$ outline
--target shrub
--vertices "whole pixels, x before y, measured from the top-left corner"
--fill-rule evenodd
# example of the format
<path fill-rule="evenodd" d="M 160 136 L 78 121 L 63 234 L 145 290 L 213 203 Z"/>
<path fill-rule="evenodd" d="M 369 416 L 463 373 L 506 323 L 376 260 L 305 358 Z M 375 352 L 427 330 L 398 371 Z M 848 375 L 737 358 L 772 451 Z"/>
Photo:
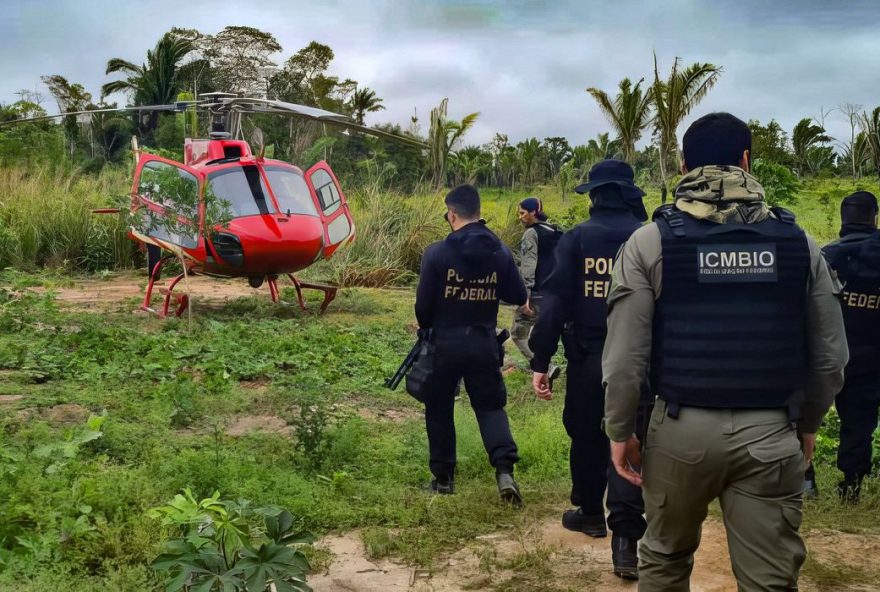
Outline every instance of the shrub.
<path fill-rule="evenodd" d="M 798 192 L 800 188 L 800 183 L 792 171 L 786 166 L 756 158 L 751 169 L 753 174 L 763 186 L 767 203 L 772 206 L 785 205 L 794 205 L 798 200 Z"/>
<path fill-rule="evenodd" d="M 153 569 L 169 574 L 166 590 L 173 592 L 180 590 L 206 592 L 217 589 L 232 592 L 262 592 L 269 590 L 280 592 L 311 591 L 304 577 L 310 566 L 302 549 L 314 540 L 310 534 L 299 531 L 297 521 L 290 512 L 273 506 L 254 507 L 246 500 L 221 500 L 219 492 L 198 502 L 188 488 L 167 504 L 151 510 L 148 515 L 175 529 L 178 537 L 165 542 L 165 552 L 152 562 Z"/>

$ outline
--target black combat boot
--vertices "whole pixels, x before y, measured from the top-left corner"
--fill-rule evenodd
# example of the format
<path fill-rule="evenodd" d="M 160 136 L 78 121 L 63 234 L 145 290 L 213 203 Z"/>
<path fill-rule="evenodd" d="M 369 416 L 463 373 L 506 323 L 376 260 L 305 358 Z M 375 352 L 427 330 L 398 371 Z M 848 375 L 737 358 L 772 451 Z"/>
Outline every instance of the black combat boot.
<path fill-rule="evenodd" d="M 437 494 L 448 495 L 454 494 L 454 481 L 450 479 L 439 479 L 435 478 L 430 482 L 429 487 L 430 491 Z"/>
<path fill-rule="evenodd" d="M 626 538 L 613 534 L 611 543 L 612 547 L 612 551 L 613 573 L 623 579 L 638 580 L 638 540 Z"/>
<path fill-rule="evenodd" d="M 604 514 L 592 515 L 585 515 L 581 507 L 564 512 L 562 519 L 562 526 L 570 531 L 581 532 L 595 538 L 601 538 L 607 536 L 607 530 L 605 518 Z"/>
<path fill-rule="evenodd" d="M 841 503 L 847 505 L 854 505 L 859 503 L 860 498 L 861 478 L 845 478 L 845 480 L 839 482 L 837 489 L 839 498 Z"/>
<path fill-rule="evenodd" d="M 500 497 L 504 501 L 518 507 L 522 505 L 523 499 L 518 486 L 511 473 L 496 473 L 496 480 Z"/>

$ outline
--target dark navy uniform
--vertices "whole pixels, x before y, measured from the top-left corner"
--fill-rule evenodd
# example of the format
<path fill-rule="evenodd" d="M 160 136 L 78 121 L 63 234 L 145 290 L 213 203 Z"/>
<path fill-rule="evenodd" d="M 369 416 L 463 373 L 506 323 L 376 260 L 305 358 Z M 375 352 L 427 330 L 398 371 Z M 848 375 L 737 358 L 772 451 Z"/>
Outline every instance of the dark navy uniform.
<path fill-rule="evenodd" d="M 527 293 L 510 250 L 482 223 L 474 221 L 428 247 L 423 256 L 415 307 L 420 328 L 433 330 L 434 366 L 424 385 L 425 416 L 429 444 L 430 468 L 438 482 L 452 481 L 456 462 L 455 428 L 453 418 L 455 389 L 462 378 L 478 421 L 481 435 L 491 463 L 498 473 L 511 473 L 519 458 L 504 409 L 507 395 L 500 369 L 500 352 L 495 330 L 500 299 L 518 306 L 527 301 Z"/>
<path fill-rule="evenodd" d="M 542 314 L 532 332 L 529 345 L 535 355 L 530 366 L 537 372 L 546 372 L 561 334 L 568 363 L 563 423 L 571 440 L 570 465 L 572 482 L 571 503 L 580 507 L 583 515 L 605 518 L 603 499 L 608 485 L 609 525 L 616 535 L 635 540 L 641 538 L 646 528 L 640 490 L 619 477 L 613 469 L 609 472 L 609 442 L 601 427 L 604 410 L 601 359 L 606 333 L 606 302 L 614 258 L 620 247 L 642 224 L 622 202 L 619 207 L 593 206 L 590 219 L 564 234 L 557 247 L 555 269 L 545 284 Z"/>
<path fill-rule="evenodd" d="M 878 425 L 878 410 L 880 406 L 880 336 L 880 232 L 844 232 L 841 239 L 823 248 L 823 254 L 843 285 L 841 300 L 850 358 L 845 370 L 845 384 L 835 401 L 841 424 L 837 466 L 844 474 L 843 487 L 854 488 L 857 493 L 861 480 L 871 472 L 872 454 L 872 436 Z"/>

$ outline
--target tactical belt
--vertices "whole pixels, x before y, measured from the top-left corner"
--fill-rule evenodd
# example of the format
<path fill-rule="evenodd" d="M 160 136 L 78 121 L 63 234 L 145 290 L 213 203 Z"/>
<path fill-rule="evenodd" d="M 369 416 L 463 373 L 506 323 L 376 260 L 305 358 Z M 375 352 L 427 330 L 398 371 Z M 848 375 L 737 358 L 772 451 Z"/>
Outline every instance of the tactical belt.
<path fill-rule="evenodd" d="M 664 399 L 666 406 L 666 415 L 671 419 L 678 419 L 682 405 L 677 402 L 669 402 Z M 789 422 L 794 426 L 797 422 L 800 416 L 800 409 L 797 404 L 791 403 L 786 408 Z M 718 408 L 721 409 L 727 409 L 736 410 L 736 408 Z"/>

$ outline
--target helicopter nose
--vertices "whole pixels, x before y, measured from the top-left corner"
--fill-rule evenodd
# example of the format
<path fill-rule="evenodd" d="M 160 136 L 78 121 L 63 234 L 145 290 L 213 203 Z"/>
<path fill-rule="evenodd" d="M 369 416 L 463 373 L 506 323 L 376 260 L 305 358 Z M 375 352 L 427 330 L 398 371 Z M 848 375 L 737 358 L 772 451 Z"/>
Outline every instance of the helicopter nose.
<path fill-rule="evenodd" d="M 253 274 L 270 273 L 291 273 L 307 267 L 320 256 L 323 244 L 323 227 L 318 217 L 305 215 L 266 214 L 233 219 L 223 231 L 216 233 L 227 251 L 234 255 L 236 239 L 240 246 L 242 255 L 239 269 Z"/>

